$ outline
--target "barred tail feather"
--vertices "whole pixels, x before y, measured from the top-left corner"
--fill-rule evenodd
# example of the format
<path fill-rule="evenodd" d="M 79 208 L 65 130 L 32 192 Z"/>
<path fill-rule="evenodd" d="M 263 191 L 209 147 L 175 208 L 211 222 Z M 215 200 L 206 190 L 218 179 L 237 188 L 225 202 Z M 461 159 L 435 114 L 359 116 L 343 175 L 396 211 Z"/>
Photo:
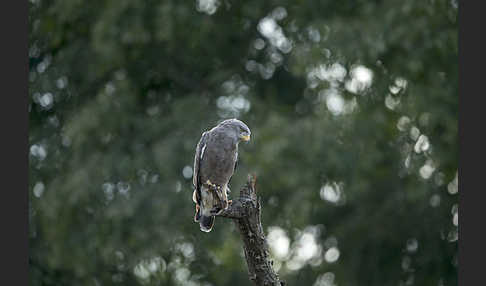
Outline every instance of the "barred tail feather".
<path fill-rule="evenodd" d="M 202 215 L 199 220 L 200 228 L 201 231 L 205 232 L 209 232 L 211 231 L 214 224 L 215 218 L 214 216 L 206 216 Z"/>

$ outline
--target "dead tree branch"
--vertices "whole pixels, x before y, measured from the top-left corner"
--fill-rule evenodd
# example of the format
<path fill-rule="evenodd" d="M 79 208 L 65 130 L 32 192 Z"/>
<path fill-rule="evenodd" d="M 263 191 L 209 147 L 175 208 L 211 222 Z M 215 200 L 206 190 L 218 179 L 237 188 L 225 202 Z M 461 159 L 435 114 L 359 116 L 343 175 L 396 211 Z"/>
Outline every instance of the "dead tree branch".
<path fill-rule="evenodd" d="M 240 197 L 234 200 L 230 206 L 218 216 L 229 218 L 234 220 L 240 232 L 243 243 L 246 261 L 248 266 L 249 278 L 258 286 L 277 286 L 285 285 L 283 281 L 280 281 L 278 276 L 272 267 L 273 263 L 269 258 L 268 246 L 265 237 L 261 223 L 261 204 L 259 199 L 256 194 L 256 177 L 249 175 L 247 183 L 240 191 Z"/>

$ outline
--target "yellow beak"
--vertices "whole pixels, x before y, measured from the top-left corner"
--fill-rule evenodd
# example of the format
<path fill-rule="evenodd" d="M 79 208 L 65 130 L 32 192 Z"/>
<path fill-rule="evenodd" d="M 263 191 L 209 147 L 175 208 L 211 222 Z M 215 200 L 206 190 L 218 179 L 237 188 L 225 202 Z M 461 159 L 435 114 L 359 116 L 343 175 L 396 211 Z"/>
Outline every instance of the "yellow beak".
<path fill-rule="evenodd" d="M 244 141 L 249 141 L 250 139 L 250 135 L 243 135 L 242 137 L 241 135 L 241 139 Z"/>

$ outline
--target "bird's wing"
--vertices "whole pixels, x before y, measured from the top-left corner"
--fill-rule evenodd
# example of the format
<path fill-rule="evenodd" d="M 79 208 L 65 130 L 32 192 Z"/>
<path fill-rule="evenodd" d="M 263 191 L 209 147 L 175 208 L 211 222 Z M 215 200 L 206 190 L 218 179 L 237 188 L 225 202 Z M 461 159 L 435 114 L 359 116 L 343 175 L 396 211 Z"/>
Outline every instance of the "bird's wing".
<path fill-rule="evenodd" d="M 201 196 L 200 191 L 201 181 L 200 183 L 199 169 L 206 147 L 206 145 L 208 137 L 208 131 L 207 131 L 202 134 L 202 135 L 200 140 L 197 145 L 195 155 L 194 161 L 193 176 L 193 183 L 195 191 L 196 197 L 196 201 L 199 205 Z"/>
<path fill-rule="evenodd" d="M 236 156 L 233 173 L 236 172 L 239 162 L 238 152 L 236 152 Z M 227 191 L 230 192 L 229 184 L 231 183 L 231 180 L 233 176 L 231 176 L 228 182 Z"/>

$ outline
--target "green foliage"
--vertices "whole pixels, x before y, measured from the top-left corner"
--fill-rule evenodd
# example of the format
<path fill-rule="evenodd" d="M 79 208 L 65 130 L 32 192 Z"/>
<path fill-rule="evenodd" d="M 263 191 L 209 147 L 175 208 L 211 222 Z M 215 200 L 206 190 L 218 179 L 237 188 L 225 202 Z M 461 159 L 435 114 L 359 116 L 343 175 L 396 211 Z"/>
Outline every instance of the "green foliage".
<path fill-rule="evenodd" d="M 447 0 L 377 1 L 229 1 L 31 0 L 29 12 L 29 118 L 30 122 L 29 187 L 30 285 L 249 285 L 239 234 L 229 220 L 218 218 L 211 234 L 202 233 L 193 221 L 192 180 L 188 175 L 200 134 L 224 118 L 239 117 L 252 129 L 252 142 L 240 145 L 240 165 L 230 184 L 235 197 L 250 171 L 258 174 L 258 190 L 264 207 L 262 220 L 280 276 L 291 285 L 457 285 L 457 229 L 458 107 L 457 2 Z"/>

